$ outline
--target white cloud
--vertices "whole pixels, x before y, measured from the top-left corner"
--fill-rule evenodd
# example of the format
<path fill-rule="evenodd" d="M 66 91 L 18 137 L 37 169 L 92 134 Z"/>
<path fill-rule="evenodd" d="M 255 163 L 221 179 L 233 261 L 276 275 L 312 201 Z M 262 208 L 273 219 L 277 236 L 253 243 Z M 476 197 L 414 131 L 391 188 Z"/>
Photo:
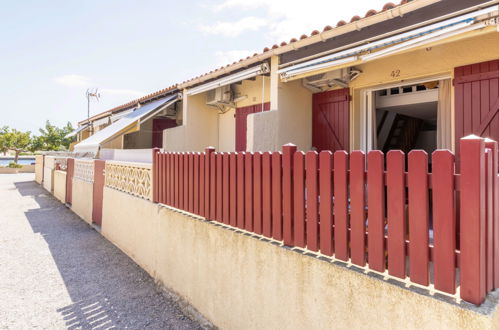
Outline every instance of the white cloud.
<path fill-rule="evenodd" d="M 380 10 L 387 0 L 356 0 L 346 1 L 316 0 L 301 1 L 279 0 L 254 0 L 250 1 L 244 0 L 223 0 L 211 7 L 216 14 L 223 16 L 230 14 L 236 15 L 258 9 L 263 11 L 263 16 L 258 17 L 261 23 L 258 27 L 260 29 L 265 28 L 266 42 L 273 43 L 279 43 L 282 41 L 288 41 L 293 37 L 298 38 L 303 34 L 309 35 L 315 29 L 322 31 L 323 26 L 330 25 L 334 27 L 339 20 L 344 20 L 348 22 L 354 15 L 364 16 L 367 11 L 371 9 Z M 231 23 L 222 21 L 217 23 L 217 26 L 225 26 L 229 29 Z"/>
<path fill-rule="evenodd" d="M 199 26 L 199 30 L 208 34 L 217 34 L 232 37 L 238 36 L 242 33 L 246 31 L 255 31 L 268 24 L 266 20 L 267 19 L 250 16 L 241 19 L 237 21 L 229 22 L 218 21 L 214 24 L 210 25 L 203 25 Z"/>
<path fill-rule="evenodd" d="M 54 81 L 60 84 L 65 86 L 72 87 L 89 86 L 91 83 L 91 79 L 88 77 L 80 75 L 72 74 L 68 75 L 65 75 L 54 78 Z"/>
<path fill-rule="evenodd" d="M 245 50 L 231 50 L 227 51 L 218 51 L 215 53 L 216 61 L 215 65 L 218 67 L 232 63 L 235 61 L 238 61 L 254 54 L 257 51 Z"/>

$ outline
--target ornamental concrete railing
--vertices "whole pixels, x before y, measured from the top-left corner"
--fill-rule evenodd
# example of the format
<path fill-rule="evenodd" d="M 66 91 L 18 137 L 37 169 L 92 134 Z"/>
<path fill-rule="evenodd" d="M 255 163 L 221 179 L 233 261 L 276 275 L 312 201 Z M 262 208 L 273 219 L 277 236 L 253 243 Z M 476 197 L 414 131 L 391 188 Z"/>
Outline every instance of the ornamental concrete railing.
<path fill-rule="evenodd" d="M 74 168 L 74 173 L 73 178 L 76 179 L 87 182 L 92 183 L 94 180 L 94 160 L 86 159 L 75 159 Z"/>
<path fill-rule="evenodd" d="M 460 162 L 449 150 L 437 150 L 432 154 L 430 171 L 427 152 L 415 149 L 407 155 L 400 151 L 390 151 L 385 155 L 379 151 L 363 152 L 297 151 L 294 145 L 285 145 L 282 152 L 243 152 L 221 153 L 209 148 L 204 152 L 161 152 L 156 149 L 153 158 L 153 201 L 195 214 L 205 218 L 282 242 L 286 246 L 302 248 L 425 287 L 431 287 L 444 294 L 455 295 L 458 291 L 463 300 L 480 306 L 487 294 L 499 286 L 499 188 L 497 142 L 472 136 L 460 140 Z"/>
<path fill-rule="evenodd" d="M 115 161 L 106 161 L 105 166 L 105 186 L 114 189 L 122 191 L 137 197 L 143 198 L 148 200 L 152 200 L 152 164 Z"/>

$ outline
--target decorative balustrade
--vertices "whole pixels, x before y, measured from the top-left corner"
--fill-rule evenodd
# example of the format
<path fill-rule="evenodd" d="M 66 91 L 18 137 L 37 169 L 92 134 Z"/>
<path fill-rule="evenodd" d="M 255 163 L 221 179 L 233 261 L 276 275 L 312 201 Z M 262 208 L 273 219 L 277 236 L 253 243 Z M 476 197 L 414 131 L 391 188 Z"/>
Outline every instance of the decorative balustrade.
<path fill-rule="evenodd" d="M 148 164 L 116 161 L 106 161 L 105 168 L 105 186 L 111 188 L 122 191 L 135 196 L 150 200 L 152 199 L 152 191 L 151 187 L 152 183 L 152 165 Z"/>
<path fill-rule="evenodd" d="M 92 160 L 75 159 L 74 172 L 74 178 L 83 181 L 91 183 L 93 183 L 94 179 L 94 161 Z"/>

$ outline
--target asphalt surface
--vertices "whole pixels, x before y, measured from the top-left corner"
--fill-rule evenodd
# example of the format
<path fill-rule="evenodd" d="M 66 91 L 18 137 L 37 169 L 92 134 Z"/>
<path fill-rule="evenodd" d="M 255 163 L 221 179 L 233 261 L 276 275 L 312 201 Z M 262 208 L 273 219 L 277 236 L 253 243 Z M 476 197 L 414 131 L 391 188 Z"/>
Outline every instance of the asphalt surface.
<path fill-rule="evenodd" d="M 123 253 L 53 197 L 35 182 L 33 174 L 0 174 L 0 329 L 201 329 L 200 325 L 186 316 L 173 299 L 158 287 L 152 278 Z"/>

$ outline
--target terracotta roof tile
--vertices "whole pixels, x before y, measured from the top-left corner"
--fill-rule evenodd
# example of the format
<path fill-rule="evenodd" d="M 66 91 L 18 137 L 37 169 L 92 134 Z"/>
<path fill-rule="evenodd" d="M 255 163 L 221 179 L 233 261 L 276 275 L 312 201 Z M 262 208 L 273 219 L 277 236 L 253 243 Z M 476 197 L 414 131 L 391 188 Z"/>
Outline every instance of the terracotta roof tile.
<path fill-rule="evenodd" d="M 350 21 L 350 22 L 354 22 L 359 20 L 362 18 L 360 16 L 356 15 L 352 17 Z"/>
<path fill-rule="evenodd" d="M 382 11 L 385 11 L 396 7 L 396 5 L 394 3 L 390 2 L 388 3 L 386 3 L 383 7 Z"/>

